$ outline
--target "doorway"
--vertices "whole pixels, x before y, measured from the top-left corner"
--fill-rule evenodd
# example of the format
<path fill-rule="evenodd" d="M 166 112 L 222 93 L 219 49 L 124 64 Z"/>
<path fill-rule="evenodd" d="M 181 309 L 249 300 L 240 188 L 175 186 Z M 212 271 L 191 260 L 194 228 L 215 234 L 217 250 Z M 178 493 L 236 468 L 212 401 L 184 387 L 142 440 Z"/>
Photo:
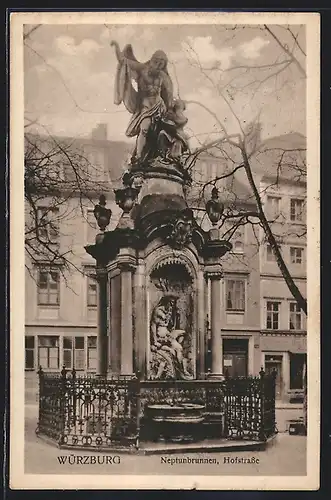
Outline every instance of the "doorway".
<path fill-rule="evenodd" d="M 223 339 L 223 373 L 228 375 L 230 377 L 246 377 L 248 373 L 248 339 Z"/>
<path fill-rule="evenodd" d="M 282 399 L 283 391 L 283 382 L 282 369 L 283 355 L 265 355 L 265 373 L 268 374 L 272 373 L 273 371 L 276 372 L 275 387 L 276 399 Z"/>

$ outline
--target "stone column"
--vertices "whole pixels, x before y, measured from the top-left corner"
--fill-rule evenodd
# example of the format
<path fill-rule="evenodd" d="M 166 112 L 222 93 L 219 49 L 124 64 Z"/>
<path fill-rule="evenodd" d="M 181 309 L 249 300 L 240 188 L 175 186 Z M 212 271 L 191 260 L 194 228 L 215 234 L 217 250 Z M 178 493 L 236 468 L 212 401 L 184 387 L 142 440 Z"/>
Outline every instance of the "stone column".
<path fill-rule="evenodd" d="M 230 243 L 221 239 L 220 229 L 216 227 L 212 227 L 209 232 L 209 238 L 205 245 L 204 251 L 205 253 L 205 270 L 207 278 L 211 281 L 210 292 L 211 297 L 210 304 L 210 320 L 212 363 L 212 371 L 211 375 L 216 378 L 222 378 L 222 360 L 223 362 L 221 329 L 222 323 L 222 308 L 224 308 L 221 298 L 221 280 L 223 275 L 221 263 L 222 257 L 233 247 Z"/>
<path fill-rule="evenodd" d="M 211 375 L 216 377 L 222 375 L 222 350 L 221 327 L 221 285 L 222 271 L 220 265 L 215 265 L 209 268 L 206 273 L 207 277 L 211 282 L 211 297 L 210 320 L 211 342 L 211 352 L 212 358 Z"/>
<path fill-rule="evenodd" d="M 127 264 L 121 264 L 121 345 L 120 366 L 122 375 L 133 374 L 133 305 L 132 282 L 132 267 Z"/>
<path fill-rule="evenodd" d="M 108 360 L 108 329 L 107 306 L 108 295 L 107 291 L 108 283 L 108 278 L 106 269 L 102 268 L 103 269 L 97 269 L 98 295 L 97 307 L 98 315 L 97 344 L 97 374 L 103 376 L 107 376 Z"/>
<path fill-rule="evenodd" d="M 222 342 L 220 342 L 221 332 L 221 280 L 222 274 L 215 272 L 210 275 L 211 283 L 211 339 L 212 361 L 212 374 L 220 374 L 222 371 Z"/>
<path fill-rule="evenodd" d="M 197 283 L 197 294 L 198 316 L 198 328 L 197 349 L 196 349 L 198 356 L 196 364 L 197 372 L 196 374 L 198 379 L 204 377 L 206 369 L 205 363 L 206 349 L 206 336 L 207 332 L 206 323 L 206 312 L 205 289 L 205 283 L 202 271 L 198 276 Z"/>
<path fill-rule="evenodd" d="M 143 263 L 140 262 L 133 277 L 133 288 L 134 298 L 133 302 L 134 330 L 134 352 L 135 356 L 134 361 L 134 370 L 139 372 L 145 377 L 147 369 L 146 363 L 147 361 L 147 355 L 146 351 L 148 347 L 147 338 L 148 326 L 146 306 L 146 286 L 145 269 Z"/>

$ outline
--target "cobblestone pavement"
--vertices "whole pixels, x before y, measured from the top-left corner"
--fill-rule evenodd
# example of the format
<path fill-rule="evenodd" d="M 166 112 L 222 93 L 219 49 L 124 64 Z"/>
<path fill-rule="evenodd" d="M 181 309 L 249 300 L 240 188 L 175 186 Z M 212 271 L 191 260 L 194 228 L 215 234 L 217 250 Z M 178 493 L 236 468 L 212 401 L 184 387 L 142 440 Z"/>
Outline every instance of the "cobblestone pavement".
<path fill-rule="evenodd" d="M 240 475 L 244 476 L 257 475 L 272 475 L 297 476 L 306 474 L 306 438 L 302 436 L 291 436 L 286 433 L 279 433 L 273 444 L 264 451 L 250 451 L 206 453 L 179 453 L 168 455 L 139 455 L 95 452 L 63 450 L 43 441 L 35 435 L 37 412 L 35 406 L 26 406 L 25 415 L 25 473 L 33 474 L 143 474 L 166 475 L 170 474 L 185 475 Z M 251 459 L 255 457 L 255 463 L 237 463 L 240 458 Z M 193 463 L 192 459 L 208 459 L 210 463 Z M 86 463 L 76 464 L 78 456 L 90 457 L 79 460 Z M 107 456 L 120 457 L 115 459 L 106 458 Z M 180 459 L 186 459 L 186 463 L 180 463 Z M 231 463 L 234 459 L 236 463 Z"/>

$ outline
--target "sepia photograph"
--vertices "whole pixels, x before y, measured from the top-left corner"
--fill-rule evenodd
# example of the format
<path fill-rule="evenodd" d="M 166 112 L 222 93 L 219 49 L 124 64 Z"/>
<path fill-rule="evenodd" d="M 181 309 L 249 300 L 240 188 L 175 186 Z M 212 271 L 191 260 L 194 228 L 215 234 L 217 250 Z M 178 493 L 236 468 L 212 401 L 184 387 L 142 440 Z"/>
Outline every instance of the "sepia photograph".
<path fill-rule="evenodd" d="M 10 21 L 11 43 L 11 293 L 14 298 L 11 314 L 11 429 L 10 472 L 12 489 L 86 488 L 111 489 L 147 488 L 246 489 L 319 489 L 319 14 L 285 13 L 117 12 L 79 13 L 13 13 Z"/>

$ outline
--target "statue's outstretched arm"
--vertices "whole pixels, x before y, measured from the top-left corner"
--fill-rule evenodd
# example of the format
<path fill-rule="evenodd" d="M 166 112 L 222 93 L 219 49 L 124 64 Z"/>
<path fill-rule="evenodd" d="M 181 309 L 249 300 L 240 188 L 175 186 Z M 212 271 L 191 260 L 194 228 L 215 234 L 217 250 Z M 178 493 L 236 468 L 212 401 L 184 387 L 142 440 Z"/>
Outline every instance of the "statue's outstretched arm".
<path fill-rule="evenodd" d="M 119 44 L 115 41 L 114 40 L 110 42 L 110 45 L 114 47 L 115 48 L 115 52 L 118 62 L 122 62 L 124 58 L 124 56 L 122 52 L 120 50 Z"/>
<path fill-rule="evenodd" d="M 137 72 L 141 71 L 145 65 L 144 63 L 140 63 L 135 57 L 133 53 L 132 47 L 130 44 L 125 46 L 122 52 L 121 51 L 119 45 L 116 41 L 112 41 L 111 40 L 110 45 L 115 47 L 115 51 L 118 62 L 122 62 L 125 60 L 129 67 L 133 70 Z"/>

